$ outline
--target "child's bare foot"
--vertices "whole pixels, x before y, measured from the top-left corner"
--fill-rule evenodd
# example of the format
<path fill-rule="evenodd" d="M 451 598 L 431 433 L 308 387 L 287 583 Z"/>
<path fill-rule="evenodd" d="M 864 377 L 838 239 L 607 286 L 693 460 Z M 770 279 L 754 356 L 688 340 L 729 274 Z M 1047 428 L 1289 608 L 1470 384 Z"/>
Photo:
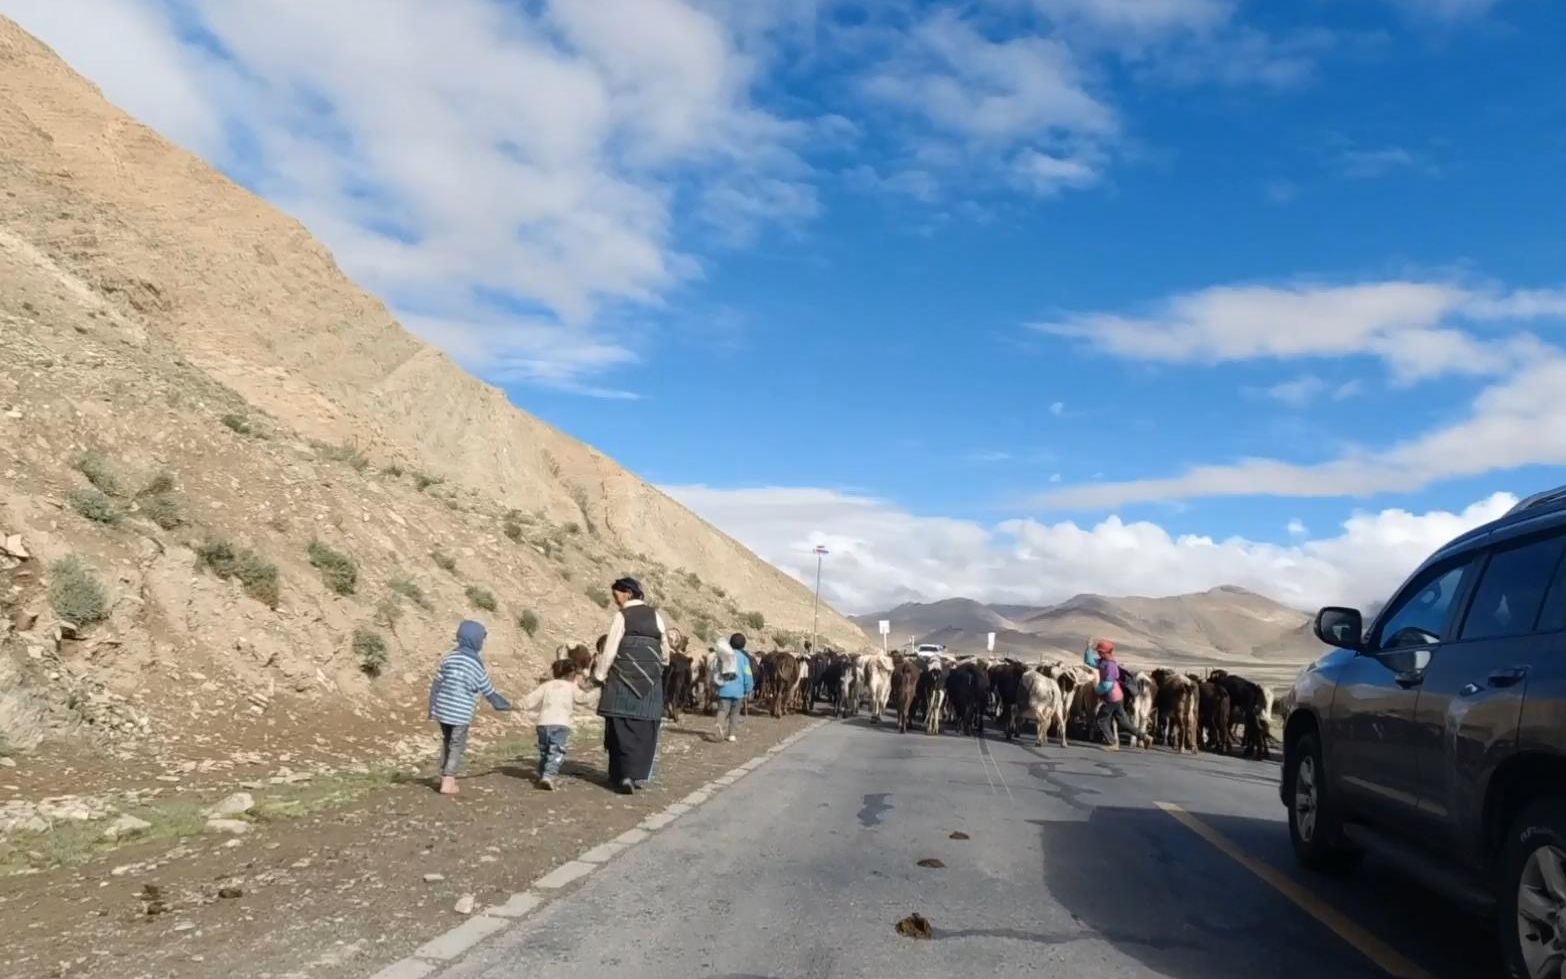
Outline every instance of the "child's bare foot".
<path fill-rule="evenodd" d="M 455 777 L 449 776 L 443 776 L 440 783 L 439 794 L 450 796 L 454 796 L 459 794 L 459 788 Z"/>
<path fill-rule="evenodd" d="M 544 777 L 538 780 L 538 787 L 543 790 L 548 791 L 554 791 L 556 787 L 552 779 L 548 777 Z"/>

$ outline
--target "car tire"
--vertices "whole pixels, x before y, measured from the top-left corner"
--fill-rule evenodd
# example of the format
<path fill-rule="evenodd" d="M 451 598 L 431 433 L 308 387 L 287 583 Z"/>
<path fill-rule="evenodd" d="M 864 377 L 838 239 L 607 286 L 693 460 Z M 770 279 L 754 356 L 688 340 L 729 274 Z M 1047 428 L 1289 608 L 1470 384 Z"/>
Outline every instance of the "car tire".
<path fill-rule="evenodd" d="M 1331 798 L 1319 740 L 1313 733 L 1301 737 L 1290 755 L 1289 770 L 1284 774 L 1290 793 L 1288 824 L 1291 842 L 1298 863 L 1309 870 L 1335 874 L 1348 873 L 1357 867 L 1362 857 L 1362 852 L 1348 845 L 1343 838 L 1341 821 Z"/>
<path fill-rule="evenodd" d="M 1556 927 L 1566 913 L 1566 801 L 1552 799 L 1531 804 L 1511 823 L 1502 851 L 1497 883 L 1498 930 L 1507 977 L 1531 979 L 1543 969 L 1542 963 L 1555 959 L 1553 975 L 1558 974 L 1560 949 L 1566 948 L 1566 930 Z M 1535 921 L 1536 917 L 1553 919 L 1541 926 Z M 1544 916 L 1537 913 L 1545 906 L 1553 912 Z M 1546 869 L 1546 861 L 1553 865 L 1553 876 Z M 1530 915 L 1525 904 L 1536 909 Z"/>

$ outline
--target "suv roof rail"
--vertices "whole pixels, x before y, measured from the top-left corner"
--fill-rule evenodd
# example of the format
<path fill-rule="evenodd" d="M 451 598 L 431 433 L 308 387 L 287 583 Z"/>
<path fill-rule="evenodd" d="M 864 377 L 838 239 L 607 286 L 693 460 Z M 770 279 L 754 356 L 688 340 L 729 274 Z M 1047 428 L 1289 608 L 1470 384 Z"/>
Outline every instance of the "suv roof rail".
<path fill-rule="evenodd" d="M 1507 512 L 1508 516 L 1529 510 L 1551 505 L 1566 503 L 1566 486 L 1561 486 L 1553 489 L 1540 492 L 1523 499 Z"/>

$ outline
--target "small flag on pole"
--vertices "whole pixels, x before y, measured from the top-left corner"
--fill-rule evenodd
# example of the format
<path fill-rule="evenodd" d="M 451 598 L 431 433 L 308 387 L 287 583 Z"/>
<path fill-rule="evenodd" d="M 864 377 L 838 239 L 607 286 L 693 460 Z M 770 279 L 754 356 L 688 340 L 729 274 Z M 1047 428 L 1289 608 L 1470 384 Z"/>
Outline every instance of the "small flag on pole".
<path fill-rule="evenodd" d="M 814 553 L 819 556 L 825 556 L 830 552 L 823 545 L 816 545 L 814 549 Z"/>

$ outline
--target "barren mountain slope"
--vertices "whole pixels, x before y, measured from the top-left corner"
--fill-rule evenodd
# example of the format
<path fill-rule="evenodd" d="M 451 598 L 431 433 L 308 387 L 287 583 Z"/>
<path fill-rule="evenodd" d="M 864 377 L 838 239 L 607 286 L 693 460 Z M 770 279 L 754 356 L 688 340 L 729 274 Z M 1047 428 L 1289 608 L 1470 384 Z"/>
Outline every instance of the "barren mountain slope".
<path fill-rule="evenodd" d="M 0 389 L 0 761 L 9 746 L 64 751 L 62 733 L 90 734 L 123 762 L 233 767 L 282 757 L 367 758 L 392 748 L 402 730 L 420 730 L 429 670 L 464 615 L 487 622 L 492 666 L 507 692 L 524 692 L 557 642 L 591 640 L 607 625 L 603 588 L 619 573 L 637 573 L 674 622 L 693 634 L 743 627 L 770 646 L 811 628 L 808 591 L 595 451 L 536 421 L 403 331 L 382 306 L 345 280 L 327 253 L 294 222 L 122 114 L 31 37 L 0 19 Z M 54 563 L 73 554 L 104 589 L 104 619 L 71 636 L 48 593 L 68 579 Z M 823 608 L 822 633 L 837 644 L 866 643 L 849 621 Z M 31 791 L 28 764 L 0 794 Z M 380 642 L 387 661 L 370 677 Z"/>
<path fill-rule="evenodd" d="M 953 630 L 968 634 L 976 634 L 981 643 L 986 632 L 1014 629 L 1017 625 L 991 607 L 970 599 L 954 598 L 930 603 L 905 603 L 887 612 L 855 616 L 852 620 L 873 637 L 879 638 L 878 620 L 889 619 L 893 624 L 893 643 L 902 643 L 912 634 L 924 640 L 939 630 Z"/>
<path fill-rule="evenodd" d="M 923 641 L 942 642 L 959 651 L 982 650 L 986 631 L 997 631 L 997 650 L 1015 655 L 1052 657 L 1075 655 L 1088 637 L 1109 637 L 1127 650 L 1145 657 L 1216 662 L 1276 661 L 1283 665 L 1303 662 L 1319 652 L 1319 645 L 1309 633 L 1307 614 L 1241 588 L 1223 586 L 1203 593 L 1159 598 L 1080 595 L 1054 606 L 1029 610 L 1007 605 L 1003 611 L 1032 613 L 1014 622 L 999 609 L 963 599 L 902 606 L 890 612 L 856 617 L 869 634 L 874 632 L 877 618 L 892 618 L 895 636 L 902 637 L 911 631 Z"/>
<path fill-rule="evenodd" d="M 590 521 L 614 544 L 672 566 L 697 569 L 791 629 L 810 628 L 810 606 L 804 588 L 601 454 L 509 405 L 502 393 L 476 380 L 403 330 L 381 304 L 345 279 L 329 255 L 299 224 L 120 112 L 34 38 L 0 20 L 0 138 L 4 151 L 0 223 L 173 344 L 196 366 L 295 433 L 335 444 L 353 443 L 377 463 L 410 463 L 509 506 L 537 512 L 556 522 Z M 846 621 L 828 613 L 825 630 L 845 639 L 857 634 Z"/>

